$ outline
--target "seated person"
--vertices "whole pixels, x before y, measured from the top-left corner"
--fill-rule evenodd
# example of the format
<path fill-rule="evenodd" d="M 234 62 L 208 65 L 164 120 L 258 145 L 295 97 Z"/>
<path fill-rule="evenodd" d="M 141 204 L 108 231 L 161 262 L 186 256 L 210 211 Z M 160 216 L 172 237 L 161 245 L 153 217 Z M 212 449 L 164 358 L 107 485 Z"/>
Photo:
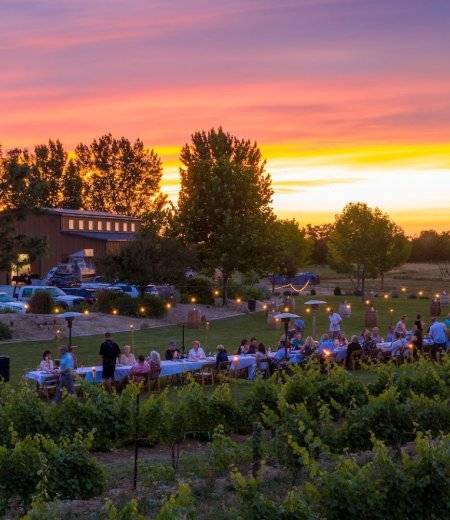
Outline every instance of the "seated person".
<path fill-rule="evenodd" d="M 224 363 L 228 363 L 228 357 L 227 352 L 224 346 L 222 345 L 218 345 L 217 347 L 216 364 L 216 368 L 220 368 L 223 362 Z"/>
<path fill-rule="evenodd" d="M 301 332 L 296 332 L 291 342 L 291 346 L 294 351 L 300 350 L 300 348 L 304 343 Z"/>
<path fill-rule="evenodd" d="M 265 346 L 263 343 L 259 343 L 255 357 L 256 358 L 256 362 L 257 368 L 261 368 L 260 367 L 261 362 L 265 362 L 269 359 L 268 358 Z"/>
<path fill-rule="evenodd" d="M 127 345 L 124 345 L 121 350 L 121 354 L 119 358 L 119 363 L 125 365 L 133 365 L 137 362 L 136 361 L 135 357 L 131 350 L 131 346 Z"/>
<path fill-rule="evenodd" d="M 347 351 L 345 363 L 347 368 L 349 368 L 352 355 L 352 353 L 357 352 L 362 352 L 362 348 L 360 344 L 356 335 L 353 335 L 350 342 L 347 347 Z"/>
<path fill-rule="evenodd" d="M 280 340 L 279 344 L 277 348 L 277 352 L 274 354 L 273 358 L 274 362 L 278 363 L 286 359 L 286 357 L 285 340 Z"/>
<path fill-rule="evenodd" d="M 404 346 L 406 345 L 407 341 L 406 339 L 401 332 L 396 332 L 394 335 L 394 340 L 391 345 L 391 353 L 392 357 L 397 357 L 401 355 Z"/>
<path fill-rule="evenodd" d="M 386 342 L 390 342 L 394 341 L 395 337 L 394 336 L 394 327 L 389 325 L 386 337 Z"/>
<path fill-rule="evenodd" d="M 198 340 L 196 340 L 192 342 L 192 347 L 189 351 L 188 356 L 188 360 L 193 361 L 197 361 L 206 359 L 206 357 L 205 353 Z"/>
<path fill-rule="evenodd" d="M 147 358 L 147 363 L 149 367 L 149 378 L 152 379 L 158 379 L 159 376 L 161 371 L 161 365 L 160 354 L 156 351 L 151 351 L 148 360 Z"/>
<path fill-rule="evenodd" d="M 256 337 L 252 337 L 249 344 L 248 350 L 248 354 L 256 354 L 257 348 L 258 346 L 257 339 Z"/>
<path fill-rule="evenodd" d="M 315 342 L 312 336 L 308 336 L 305 341 L 304 345 L 301 349 L 301 353 L 306 357 L 310 356 L 314 351 L 315 349 Z"/>
<path fill-rule="evenodd" d="M 321 351 L 325 349 L 332 350 L 334 349 L 334 345 L 330 334 L 326 333 L 324 334 L 323 334 L 319 343 L 319 350 Z"/>
<path fill-rule="evenodd" d="M 139 354 L 137 363 L 134 364 L 131 369 L 129 373 L 129 378 L 133 378 L 135 376 L 145 376 L 149 375 L 150 371 L 150 367 L 145 358 L 144 355 L 140 355 Z"/>
<path fill-rule="evenodd" d="M 241 343 L 237 351 L 237 355 L 245 355 L 248 353 L 249 347 L 249 343 L 247 339 L 243 339 L 242 338 Z"/>
<path fill-rule="evenodd" d="M 170 361 L 175 360 L 181 358 L 181 353 L 179 349 L 178 350 L 177 345 L 175 341 L 170 341 L 168 348 L 165 353 L 165 359 Z"/>
<path fill-rule="evenodd" d="M 383 341 L 383 337 L 381 337 L 378 327 L 373 327 L 372 332 L 372 338 L 373 340 L 376 344 L 384 342 Z"/>
<path fill-rule="evenodd" d="M 54 364 L 52 358 L 51 353 L 49 350 L 45 350 L 42 355 L 42 359 L 38 367 L 39 372 L 40 371 L 47 372 L 51 372 L 55 369 Z"/>
<path fill-rule="evenodd" d="M 376 350 L 376 344 L 374 340 L 372 338 L 371 332 L 367 329 L 364 333 L 364 337 L 362 346 L 363 350 L 367 352 L 372 352 L 375 348 Z"/>

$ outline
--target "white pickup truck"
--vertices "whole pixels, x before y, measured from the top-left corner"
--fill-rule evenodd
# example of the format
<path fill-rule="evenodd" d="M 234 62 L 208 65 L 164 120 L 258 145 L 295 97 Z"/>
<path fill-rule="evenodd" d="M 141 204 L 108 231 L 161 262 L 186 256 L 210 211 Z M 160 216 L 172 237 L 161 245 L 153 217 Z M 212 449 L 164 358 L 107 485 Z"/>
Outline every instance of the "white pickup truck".
<path fill-rule="evenodd" d="M 13 295 L 17 298 L 17 300 L 26 302 L 35 294 L 41 292 L 46 292 L 50 294 L 54 300 L 56 302 L 64 308 L 72 308 L 75 304 L 84 302 L 86 300 L 83 298 L 78 296 L 68 295 L 62 290 L 59 288 L 51 286 L 23 286 L 17 289 L 19 290 Z"/>

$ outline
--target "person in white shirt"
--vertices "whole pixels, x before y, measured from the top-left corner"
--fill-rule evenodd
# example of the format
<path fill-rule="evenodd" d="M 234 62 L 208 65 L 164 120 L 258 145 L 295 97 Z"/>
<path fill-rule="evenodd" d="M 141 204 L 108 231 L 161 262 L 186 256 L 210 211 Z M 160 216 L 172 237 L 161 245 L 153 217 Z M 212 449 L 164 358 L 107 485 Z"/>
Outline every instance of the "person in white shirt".
<path fill-rule="evenodd" d="M 399 321 L 397 323 L 394 329 L 394 335 L 396 334 L 400 334 L 404 336 L 406 336 L 407 332 L 406 323 L 406 315 L 403 315 Z"/>
<path fill-rule="evenodd" d="M 207 358 L 203 349 L 200 345 L 199 341 L 196 340 L 192 342 L 192 347 L 189 351 L 188 356 L 188 360 L 193 361 L 197 361 L 202 360 Z"/>
<path fill-rule="evenodd" d="M 52 372 L 54 369 L 54 364 L 52 359 L 51 352 L 47 350 L 43 352 L 42 359 L 39 365 L 38 370 L 45 372 Z"/>
<path fill-rule="evenodd" d="M 331 308 L 329 312 L 329 320 L 330 322 L 329 331 L 332 335 L 333 339 L 339 337 L 339 336 L 341 329 L 342 317 L 336 312 Z"/>

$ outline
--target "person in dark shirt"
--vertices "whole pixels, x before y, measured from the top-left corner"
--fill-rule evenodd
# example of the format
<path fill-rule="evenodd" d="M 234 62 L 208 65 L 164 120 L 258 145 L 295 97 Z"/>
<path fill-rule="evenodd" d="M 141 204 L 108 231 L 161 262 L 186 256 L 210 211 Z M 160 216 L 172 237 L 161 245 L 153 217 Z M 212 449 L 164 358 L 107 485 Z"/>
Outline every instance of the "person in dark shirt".
<path fill-rule="evenodd" d="M 250 341 L 248 352 L 248 354 L 256 354 L 258 345 L 257 339 L 256 337 L 252 337 Z"/>
<path fill-rule="evenodd" d="M 358 340 L 358 338 L 355 334 L 353 337 L 352 335 L 351 341 L 348 345 L 347 348 L 346 359 L 345 363 L 348 370 L 349 369 L 353 368 L 352 365 L 353 358 L 352 354 L 356 352 L 360 353 L 362 352 L 362 348 Z"/>
<path fill-rule="evenodd" d="M 165 359 L 171 361 L 181 358 L 181 353 L 179 349 L 178 350 L 177 345 L 175 341 L 171 341 L 169 344 L 168 348 L 165 353 Z"/>
<path fill-rule="evenodd" d="M 119 358 L 121 353 L 118 345 L 113 341 L 110 333 L 105 333 L 105 341 L 101 344 L 99 353 L 102 357 L 103 371 L 103 378 L 106 389 L 110 391 L 112 390 L 112 384 L 114 380 L 114 376 L 116 363 L 117 358 Z"/>
<path fill-rule="evenodd" d="M 223 363 L 227 363 L 228 361 L 228 357 L 227 352 L 224 346 L 222 345 L 218 345 L 217 347 L 216 364 L 216 368 L 219 369 L 223 367 Z"/>
<path fill-rule="evenodd" d="M 244 338 L 244 339 L 241 340 L 241 344 L 240 345 L 237 352 L 237 355 L 244 355 L 248 353 L 249 344 L 248 340 Z"/>

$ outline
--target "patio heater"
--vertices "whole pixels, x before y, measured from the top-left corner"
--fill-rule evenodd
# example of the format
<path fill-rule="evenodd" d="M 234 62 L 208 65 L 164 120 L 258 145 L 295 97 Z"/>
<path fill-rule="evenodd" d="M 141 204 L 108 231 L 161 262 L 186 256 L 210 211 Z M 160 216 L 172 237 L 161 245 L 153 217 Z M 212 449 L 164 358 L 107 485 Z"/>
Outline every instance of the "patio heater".
<path fill-rule="evenodd" d="M 70 348 L 72 345 L 72 330 L 73 322 L 75 318 L 83 315 L 82 313 L 76 312 L 66 312 L 59 315 L 60 318 L 64 318 L 66 321 L 69 333 L 69 337 L 68 339 Z"/>
<path fill-rule="evenodd" d="M 274 316 L 276 319 L 280 319 L 283 323 L 284 324 L 285 336 L 285 358 L 287 361 L 288 357 L 288 333 L 290 320 L 298 318 L 299 316 L 295 314 L 287 312 L 283 312 L 278 314 Z"/>
<path fill-rule="evenodd" d="M 311 307 L 312 311 L 312 335 L 314 339 L 316 335 L 316 324 L 317 316 L 320 305 L 326 304 L 327 302 L 320 300 L 310 300 L 306 302 L 305 301 L 305 305 L 309 305 Z"/>

